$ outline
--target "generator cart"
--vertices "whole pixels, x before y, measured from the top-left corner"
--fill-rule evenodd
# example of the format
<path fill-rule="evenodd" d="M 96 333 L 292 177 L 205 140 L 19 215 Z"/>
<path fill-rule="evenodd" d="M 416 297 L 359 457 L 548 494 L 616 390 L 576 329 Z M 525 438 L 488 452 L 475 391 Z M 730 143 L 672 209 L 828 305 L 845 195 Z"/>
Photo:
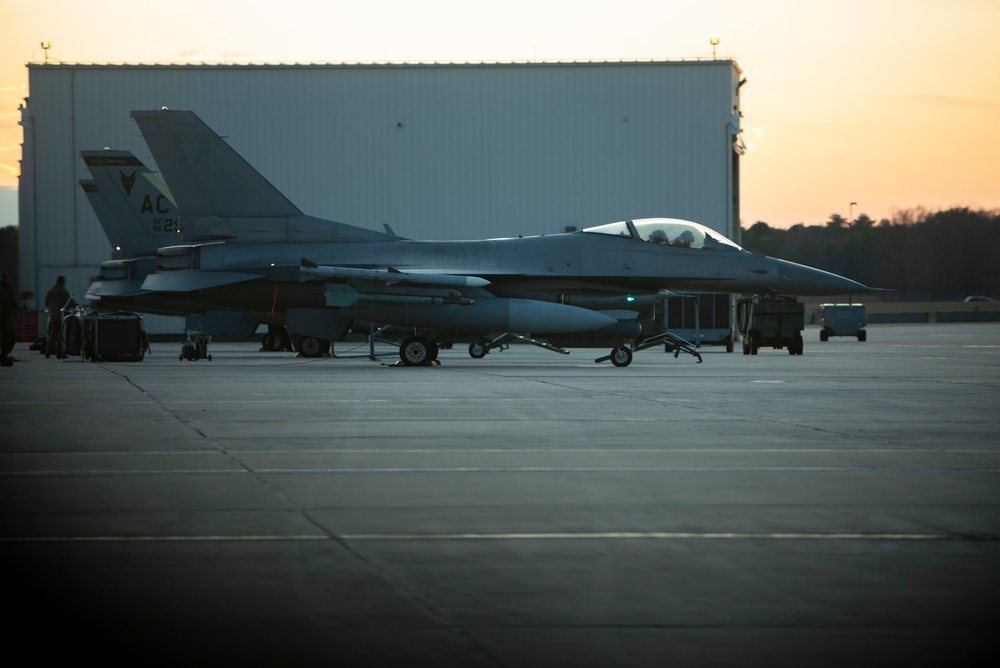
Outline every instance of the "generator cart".
<path fill-rule="evenodd" d="M 87 336 L 84 348 L 91 362 L 141 362 L 149 348 L 148 338 L 143 328 L 142 316 L 128 312 L 117 312 L 113 313 L 94 313 L 87 318 L 86 327 Z"/>
<path fill-rule="evenodd" d="M 737 325 L 743 340 L 743 355 L 756 355 L 760 347 L 787 348 L 790 355 L 803 355 L 804 305 L 793 297 L 758 295 L 740 298 L 737 303 Z"/>

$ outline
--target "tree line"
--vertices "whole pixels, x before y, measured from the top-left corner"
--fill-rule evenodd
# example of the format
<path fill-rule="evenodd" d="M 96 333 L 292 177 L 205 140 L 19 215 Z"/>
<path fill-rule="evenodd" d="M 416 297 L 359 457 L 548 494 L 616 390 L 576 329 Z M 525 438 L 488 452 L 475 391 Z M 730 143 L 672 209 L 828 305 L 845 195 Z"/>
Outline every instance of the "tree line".
<path fill-rule="evenodd" d="M 863 213 L 852 223 L 835 213 L 824 225 L 796 225 L 788 229 L 776 229 L 761 221 L 743 230 L 741 244 L 745 249 L 804 264 L 849 277 L 869 286 L 893 289 L 885 298 L 900 301 L 931 301 L 960 299 L 970 295 L 983 295 L 1000 299 L 1000 210 L 991 211 L 955 208 L 933 212 L 922 209 L 903 210 L 877 223 Z"/>

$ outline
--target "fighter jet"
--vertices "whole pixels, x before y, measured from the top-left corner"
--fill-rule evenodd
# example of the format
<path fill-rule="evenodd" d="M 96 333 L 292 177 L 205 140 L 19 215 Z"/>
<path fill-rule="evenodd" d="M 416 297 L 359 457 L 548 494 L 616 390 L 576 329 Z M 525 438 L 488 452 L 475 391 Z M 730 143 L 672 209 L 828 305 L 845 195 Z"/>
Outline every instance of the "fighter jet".
<path fill-rule="evenodd" d="M 444 332 L 517 333 L 538 337 L 553 335 L 613 336 L 629 341 L 639 334 L 640 306 L 651 304 L 663 290 L 798 295 L 861 294 L 869 289 L 853 280 L 808 267 L 751 253 L 698 223 L 670 218 L 619 221 L 564 234 L 468 241 L 415 241 L 397 236 L 390 228 L 380 232 L 305 215 L 191 111 L 164 110 L 131 112 L 184 218 L 184 243 L 157 250 L 156 271 L 145 278 L 142 288 L 217 309 L 284 314 L 289 332 L 323 341 L 338 340 L 355 319 L 406 328 L 413 333 L 400 344 L 400 358 L 406 365 L 426 365 L 436 358 L 435 339 Z"/>

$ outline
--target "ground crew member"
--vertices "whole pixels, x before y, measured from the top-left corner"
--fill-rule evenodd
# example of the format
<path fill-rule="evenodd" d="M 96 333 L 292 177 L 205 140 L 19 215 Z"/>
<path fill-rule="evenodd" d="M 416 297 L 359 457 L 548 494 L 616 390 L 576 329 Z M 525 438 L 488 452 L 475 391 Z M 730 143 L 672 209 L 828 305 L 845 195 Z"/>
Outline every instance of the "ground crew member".
<path fill-rule="evenodd" d="M 58 276 L 56 283 L 48 292 L 45 299 L 45 306 L 48 312 L 46 359 L 55 353 L 60 360 L 67 356 L 63 353 L 61 342 L 62 310 L 70 300 L 70 295 L 65 286 L 65 276 Z"/>

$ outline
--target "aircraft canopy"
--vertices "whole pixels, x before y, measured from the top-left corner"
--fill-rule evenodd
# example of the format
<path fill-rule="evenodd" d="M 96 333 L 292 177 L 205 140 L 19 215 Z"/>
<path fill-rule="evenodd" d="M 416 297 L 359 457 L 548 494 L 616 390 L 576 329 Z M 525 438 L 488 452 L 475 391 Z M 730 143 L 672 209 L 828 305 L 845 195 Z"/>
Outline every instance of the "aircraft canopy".
<path fill-rule="evenodd" d="M 686 248 L 720 250 L 742 250 L 739 246 L 722 235 L 700 224 L 685 220 L 669 218 L 651 218 L 632 221 L 641 241 Z M 627 237 L 633 237 L 627 221 L 622 221 L 583 229 L 582 232 Z"/>

